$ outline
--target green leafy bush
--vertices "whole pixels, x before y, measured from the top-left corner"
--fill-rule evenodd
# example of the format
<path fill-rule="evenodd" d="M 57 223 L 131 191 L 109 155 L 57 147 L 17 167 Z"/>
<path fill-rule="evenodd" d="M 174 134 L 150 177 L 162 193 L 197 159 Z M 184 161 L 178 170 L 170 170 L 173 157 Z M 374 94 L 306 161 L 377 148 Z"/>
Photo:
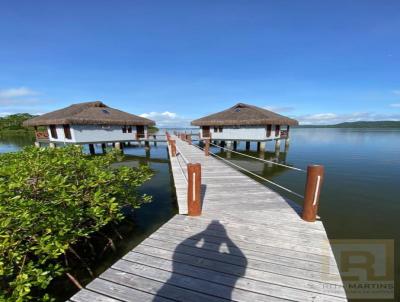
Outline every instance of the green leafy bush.
<path fill-rule="evenodd" d="M 137 189 L 145 181 L 151 178 L 152 173 L 146 165 L 136 169 L 126 167 L 112 168 L 111 164 L 118 159 L 119 153 L 111 152 L 104 156 L 91 157 L 83 154 L 80 147 L 71 146 L 57 149 L 29 147 L 20 152 L 0 155 L 0 301 L 25 301 L 33 299 L 49 300 L 44 290 L 55 277 L 67 273 L 62 259 L 74 243 L 89 236 L 111 222 L 124 219 L 120 209 L 125 206 L 139 207 L 142 203 L 150 201 L 149 196 L 139 194 Z"/>

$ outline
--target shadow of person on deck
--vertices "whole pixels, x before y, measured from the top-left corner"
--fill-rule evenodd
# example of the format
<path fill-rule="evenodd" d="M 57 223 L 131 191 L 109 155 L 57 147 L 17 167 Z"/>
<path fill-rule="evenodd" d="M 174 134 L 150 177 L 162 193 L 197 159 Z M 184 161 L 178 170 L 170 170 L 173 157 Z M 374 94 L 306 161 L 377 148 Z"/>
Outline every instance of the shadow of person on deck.
<path fill-rule="evenodd" d="M 185 302 L 196 301 L 213 301 L 216 297 L 231 300 L 232 292 L 237 280 L 245 274 L 247 264 L 247 260 L 244 254 L 234 243 L 229 237 L 223 225 L 218 220 L 213 220 L 205 230 L 190 237 L 181 242 L 174 251 L 173 258 L 173 269 L 171 277 L 168 280 L 158 291 L 155 299 L 153 301 L 158 301 L 157 297 L 163 297 Z M 173 294 L 174 290 L 174 286 L 187 289 L 191 291 L 184 294 L 177 293 Z M 211 295 L 213 296 L 206 296 L 202 294 Z M 214 288 L 215 284 L 218 288 Z"/>

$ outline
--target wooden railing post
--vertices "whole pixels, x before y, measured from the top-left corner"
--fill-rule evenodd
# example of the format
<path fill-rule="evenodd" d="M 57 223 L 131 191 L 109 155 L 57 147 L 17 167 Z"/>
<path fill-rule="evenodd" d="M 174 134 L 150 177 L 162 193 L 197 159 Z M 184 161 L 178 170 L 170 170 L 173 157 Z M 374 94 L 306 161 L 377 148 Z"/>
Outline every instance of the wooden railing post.
<path fill-rule="evenodd" d="M 190 146 L 192 144 L 192 140 L 191 135 L 187 135 L 187 141 Z"/>
<path fill-rule="evenodd" d="M 176 156 L 176 147 L 175 140 L 170 140 L 171 152 L 171 156 L 174 157 Z"/>
<path fill-rule="evenodd" d="M 304 201 L 302 217 L 304 221 L 313 222 L 316 220 L 318 211 L 319 199 L 323 181 L 324 177 L 324 167 L 320 165 L 310 165 L 307 169 L 307 179 L 306 183 Z"/>
<path fill-rule="evenodd" d="M 188 216 L 200 216 L 202 211 L 201 196 L 201 164 L 197 163 L 194 164 L 190 163 L 187 164 L 188 180 L 188 193 L 187 197 L 188 207 Z"/>
<path fill-rule="evenodd" d="M 209 156 L 209 155 L 210 139 L 205 139 L 205 143 L 204 152 L 205 156 Z"/>

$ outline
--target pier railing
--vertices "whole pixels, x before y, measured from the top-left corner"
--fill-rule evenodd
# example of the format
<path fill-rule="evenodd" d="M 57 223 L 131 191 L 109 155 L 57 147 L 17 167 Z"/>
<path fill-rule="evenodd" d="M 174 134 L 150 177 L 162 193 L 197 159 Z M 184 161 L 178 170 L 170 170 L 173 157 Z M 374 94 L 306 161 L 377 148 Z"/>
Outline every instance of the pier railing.
<path fill-rule="evenodd" d="M 280 133 L 280 138 L 287 138 L 288 136 L 288 131 L 286 130 L 281 130 Z"/>
<path fill-rule="evenodd" d="M 35 134 L 36 139 L 39 140 L 49 140 L 49 135 L 47 131 L 36 131 Z"/>
<path fill-rule="evenodd" d="M 318 213 L 319 200 L 324 177 L 324 167 L 320 165 L 309 165 L 306 170 L 299 168 L 255 157 L 239 152 L 220 146 L 211 143 L 209 139 L 205 139 L 204 142 L 205 143 L 204 148 L 196 145 L 192 145 L 204 152 L 205 156 L 211 155 L 242 171 L 277 187 L 303 200 L 302 218 L 306 221 L 312 222 L 319 218 Z M 277 165 L 300 172 L 307 173 L 306 180 L 305 191 L 304 195 L 298 193 L 261 176 L 222 157 L 210 151 L 210 145 L 247 157 L 260 161 Z M 179 138 L 187 138 L 184 136 L 180 135 Z"/>
<path fill-rule="evenodd" d="M 143 139 L 147 139 L 148 137 L 148 135 L 144 134 L 142 134 L 136 133 L 136 139 L 138 140 Z"/>

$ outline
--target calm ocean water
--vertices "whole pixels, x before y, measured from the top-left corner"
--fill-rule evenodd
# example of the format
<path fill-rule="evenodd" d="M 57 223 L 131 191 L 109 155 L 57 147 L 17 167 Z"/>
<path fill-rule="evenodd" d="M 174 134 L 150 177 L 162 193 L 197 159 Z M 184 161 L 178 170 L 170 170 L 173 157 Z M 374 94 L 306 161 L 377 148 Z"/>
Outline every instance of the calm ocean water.
<path fill-rule="evenodd" d="M 400 234 L 399 220 L 400 210 L 400 130 L 362 129 L 292 129 L 289 152 L 281 152 L 279 160 L 288 164 L 305 169 L 308 164 L 321 164 L 325 166 L 325 181 L 322 191 L 319 214 L 323 221 L 330 239 L 395 239 L 397 252 L 399 250 Z M 145 206 L 136 213 L 136 218 L 138 227 L 131 239 L 125 240 L 116 257 L 111 257 L 99 268 L 99 272 L 132 247 L 176 213 L 175 202 L 165 144 L 159 143 L 157 147 L 153 146 L 147 156 L 144 148 L 125 148 L 126 153 L 133 156 L 125 164 L 135 165 L 142 161 L 149 162 L 156 173 L 155 177 L 143 187 L 143 191 L 154 196 L 154 202 Z M 247 158 L 233 153 L 229 155 L 213 146 L 212 152 L 220 152 L 222 156 L 229 157 L 233 162 L 269 179 L 303 195 L 306 174 Z M 17 138 L 0 138 L 0 153 L 15 151 L 28 144 L 32 144 L 32 140 Z M 269 142 L 263 158 L 267 159 L 275 158 L 273 142 Z M 248 154 L 259 157 L 254 143 Z M 301 200 L 284 192 L 281 193 L 301 204 Z M 243 143 L 238 145 L 238 150 L 244 152 L 245 147 Z M 280 149 L 284 151 L 284 143 Z"/>

